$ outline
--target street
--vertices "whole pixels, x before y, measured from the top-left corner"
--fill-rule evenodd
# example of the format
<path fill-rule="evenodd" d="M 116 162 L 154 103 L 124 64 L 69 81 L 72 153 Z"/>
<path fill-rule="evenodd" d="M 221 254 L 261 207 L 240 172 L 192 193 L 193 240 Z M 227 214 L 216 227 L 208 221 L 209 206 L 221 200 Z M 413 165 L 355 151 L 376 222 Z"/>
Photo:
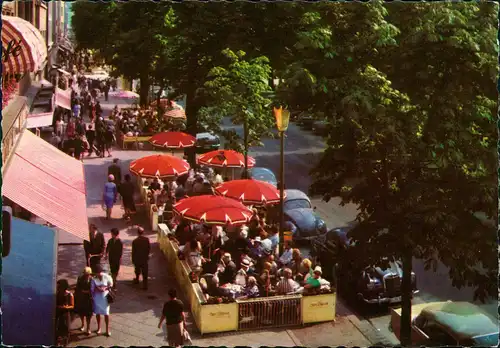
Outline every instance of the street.
<path fill-rule="evenodd" d="M 303 130 L 294 123 L 290 123 L 289 127 L 286 133 L 285 146 L 285 187 L 301 190 L 307 193 L 311 180 L 309 172 L 317 163 L 326 144 L 320 137 L 315 135 L 310 131 Z M 414 304 L 429 302 L 450 300 L 455 301 L 473 301 L 473 287 L 458 289 L 452 286 L 446 267 L 439 262 L 436 272 L 424 269 L 424 265 L 421 260 L 413 259 L 413 269 L 417 277 L 417 286 L 420 291 L 414 298 Z M 318 213 L 326 223 L 329 229 L 342 226 L 356 218 L 357 211 L 355 204 L 349 204 L 345 206 L 340 206 L 340 198 L 335 198 L 327 203 L 323 201 L 318 197 L 312 197 L 311 200 Z M 263 147 L 250 149 L 249 154 L 256 158 L 257 166 L 271 169 L 278 178 L 280 169 L 280 139 L 265 139 Z M 377 330 L 392 341 L 398 343 L 397 339 L 388 329 L 390 318 L 388 310 L 383 310 L 367 313 L 355 309 L 349 308 L 371 323 Z M 475 302 L 496 318 L 498 312 L 496 300 L 490 299 L 487 303 Z M 226 128 L 234 128 L 240 136 L 244 133 L 241 126 L 232 126 L 230 121 L 227 117 L 222 124 Z"/>

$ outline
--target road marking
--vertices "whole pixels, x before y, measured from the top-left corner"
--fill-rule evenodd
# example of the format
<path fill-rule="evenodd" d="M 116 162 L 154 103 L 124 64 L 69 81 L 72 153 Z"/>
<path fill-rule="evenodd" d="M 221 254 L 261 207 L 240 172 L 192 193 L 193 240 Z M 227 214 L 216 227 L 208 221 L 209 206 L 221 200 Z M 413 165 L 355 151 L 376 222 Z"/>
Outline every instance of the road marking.
<path fill-rule="evenodd" d="M 286 331 L 289 336 L 293 342 L 294 342 L 295 346 L 299 346 L 300 347 L 304 346 L 303 344 L 296 336 L 291 330 L 287 329 Z"/>

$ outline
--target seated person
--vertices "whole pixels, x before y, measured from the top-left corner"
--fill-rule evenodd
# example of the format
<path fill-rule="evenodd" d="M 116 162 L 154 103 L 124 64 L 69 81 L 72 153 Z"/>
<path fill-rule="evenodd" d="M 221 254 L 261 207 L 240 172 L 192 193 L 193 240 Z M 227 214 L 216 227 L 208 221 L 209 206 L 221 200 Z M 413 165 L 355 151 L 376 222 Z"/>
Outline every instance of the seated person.
<path fill-rule="evenodd" d="M 316 267 L 313 272 L 313 276 L 306 278 L 304 288 L 309 290 L 320 289 L 321 285 L 321 281 L 320 279 L 322 274 L 322 270 L 320 266 L 316 266 Z"/>
<path fill-rule="evenodd" d="M 212 277 L 211 285 L 209 285 L 207 291 L 210 296 L 217 297 L 231 297 L 232 295 L 229 289 L 224 288 L 219 285 L 221 285 L 218 276 L 213 276 L 215 277 Z"/>
<path fill-rule="evenodd" d="M 284 244 L 284 250 L 282 255 L 280 256 L 279 261 L 278 263 L 282 266 L 289 266 L 292 261 L 292 252 L 291 243 L 288 241 L 287 240 Z"/>
<path fill-rule="evenodd" d="M 165 188 L 164 189 L 163 188 L 157 198 L 157 205 L 159 208 L 164 206 L 167 202 L 168 201 L 170 196 Z"/>
<path fill-rule="evenodd" d="M 299 249 L 294 248 L 293 250 L 292 248 L 292 259 L 289 265 L 294 275 L 300 274 L 302 269 L 301 267 L 302 263 L 302 258 L 301 253 Z"/>
<path fill-rule="evenodd" d="M 264 269 L 258 279 L 258 283 L 260 291 L 261 294 L 267 296 L 273 292 L 272 284 L 271 281 L 271 277 L 268 270 Z"/>
<path fill-rule="evenodd" d="M 231 258 L 231 256 L 229 253 L 225 253 L 222 258 L 221 261 L 221 266 L 223 267 L 223 271 L 219 273 L 219 275 L 220 283 L 223 285 L 227 283 L 233 283 L 233 282 L 235 278 L 237 269 L 235 264 L 234 263 Z"/>
<path fill-rule="evenodd" d="M 283 271 L 283 276 L 278 283 L 276 288 L 278 296 L 279 295 L 284 295 L 288 294 L 293 293 L 299 289 L 300 285 L 295 281 L 294 281 L 292 277 L 293 277 L 291 269 L 287 268 L 286 267 Z"/>
<path fill-rule="evenodd" d="M 201 255 L 201 243 L 196 240 L 192 240 L 189 244 L 189 251 L 187 254 L 185 249 L 184 254 L 186 258 L 186 260 L 192 271 L 198 274 L 201 273 L 202 269 L 202 264 L 206 262 L 205 258 Z"/>
<path fill-rule="evenodd" d="M 259 288 L 258 288 L 256 279 L 252 276 L 249 276 L 246 285 L 242 292 L 242 297 L 239 298 L 255 298 L 260 296 Z"/>
<path fill-rule="evenodd" d="M 235 284 L 238 285 L 245 287 L 247 282 L 248 272 L 250 266 L 250 262 L 246 259 L 243 259 L 241 263 L 241 268 L 237 271 L 235 279 Z"/>
<path fill-rule="evenodd" d="M 261 244 L 261 239 L 259 236 L 254 239 L 253 244 L 250 248 L 250 256 L 253 258 L 258 259 L 262 258 L 265 254 L 264 250 Z"/>
<path fill-rule="evenodd" d="M 148 190 L 154 191 L 161 190 L 161 183 L 160 185 L 159 180 L 156 176 L 153 180 L 153 182 L 149 185 Z"/>

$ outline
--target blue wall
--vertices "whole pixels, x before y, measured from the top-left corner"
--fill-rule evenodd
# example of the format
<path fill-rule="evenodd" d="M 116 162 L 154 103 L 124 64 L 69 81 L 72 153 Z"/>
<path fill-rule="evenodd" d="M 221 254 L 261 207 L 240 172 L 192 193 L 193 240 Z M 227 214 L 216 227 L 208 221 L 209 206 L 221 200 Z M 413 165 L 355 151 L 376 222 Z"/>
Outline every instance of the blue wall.
<path fill-rule="evenodd" d="M 2 343 L 9 345 L 52 345 L 54 336 L 55 298 L 55 293 L 57 270 L 57 240 L 56 233 L 53 229 L 14 218 L 12 222 L 11 252 L 7 257 L 2 259 Z"/>

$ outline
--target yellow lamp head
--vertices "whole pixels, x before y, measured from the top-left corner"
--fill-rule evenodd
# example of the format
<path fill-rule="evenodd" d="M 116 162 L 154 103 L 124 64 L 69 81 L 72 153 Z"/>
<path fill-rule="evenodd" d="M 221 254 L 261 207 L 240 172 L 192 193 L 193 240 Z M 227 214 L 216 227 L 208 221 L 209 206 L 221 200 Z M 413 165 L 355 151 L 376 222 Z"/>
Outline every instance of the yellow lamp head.
<path fill-rule="evenodd" d="M 274 114 L 276 119 L 276 123 L 278 131 L 283 132 L 287 130 L 289 123 L 290 116 L 290 112 L 289 111 L 285 109 L 284 111 L 280 105 L 280 108 L 273 108 Z"/>

